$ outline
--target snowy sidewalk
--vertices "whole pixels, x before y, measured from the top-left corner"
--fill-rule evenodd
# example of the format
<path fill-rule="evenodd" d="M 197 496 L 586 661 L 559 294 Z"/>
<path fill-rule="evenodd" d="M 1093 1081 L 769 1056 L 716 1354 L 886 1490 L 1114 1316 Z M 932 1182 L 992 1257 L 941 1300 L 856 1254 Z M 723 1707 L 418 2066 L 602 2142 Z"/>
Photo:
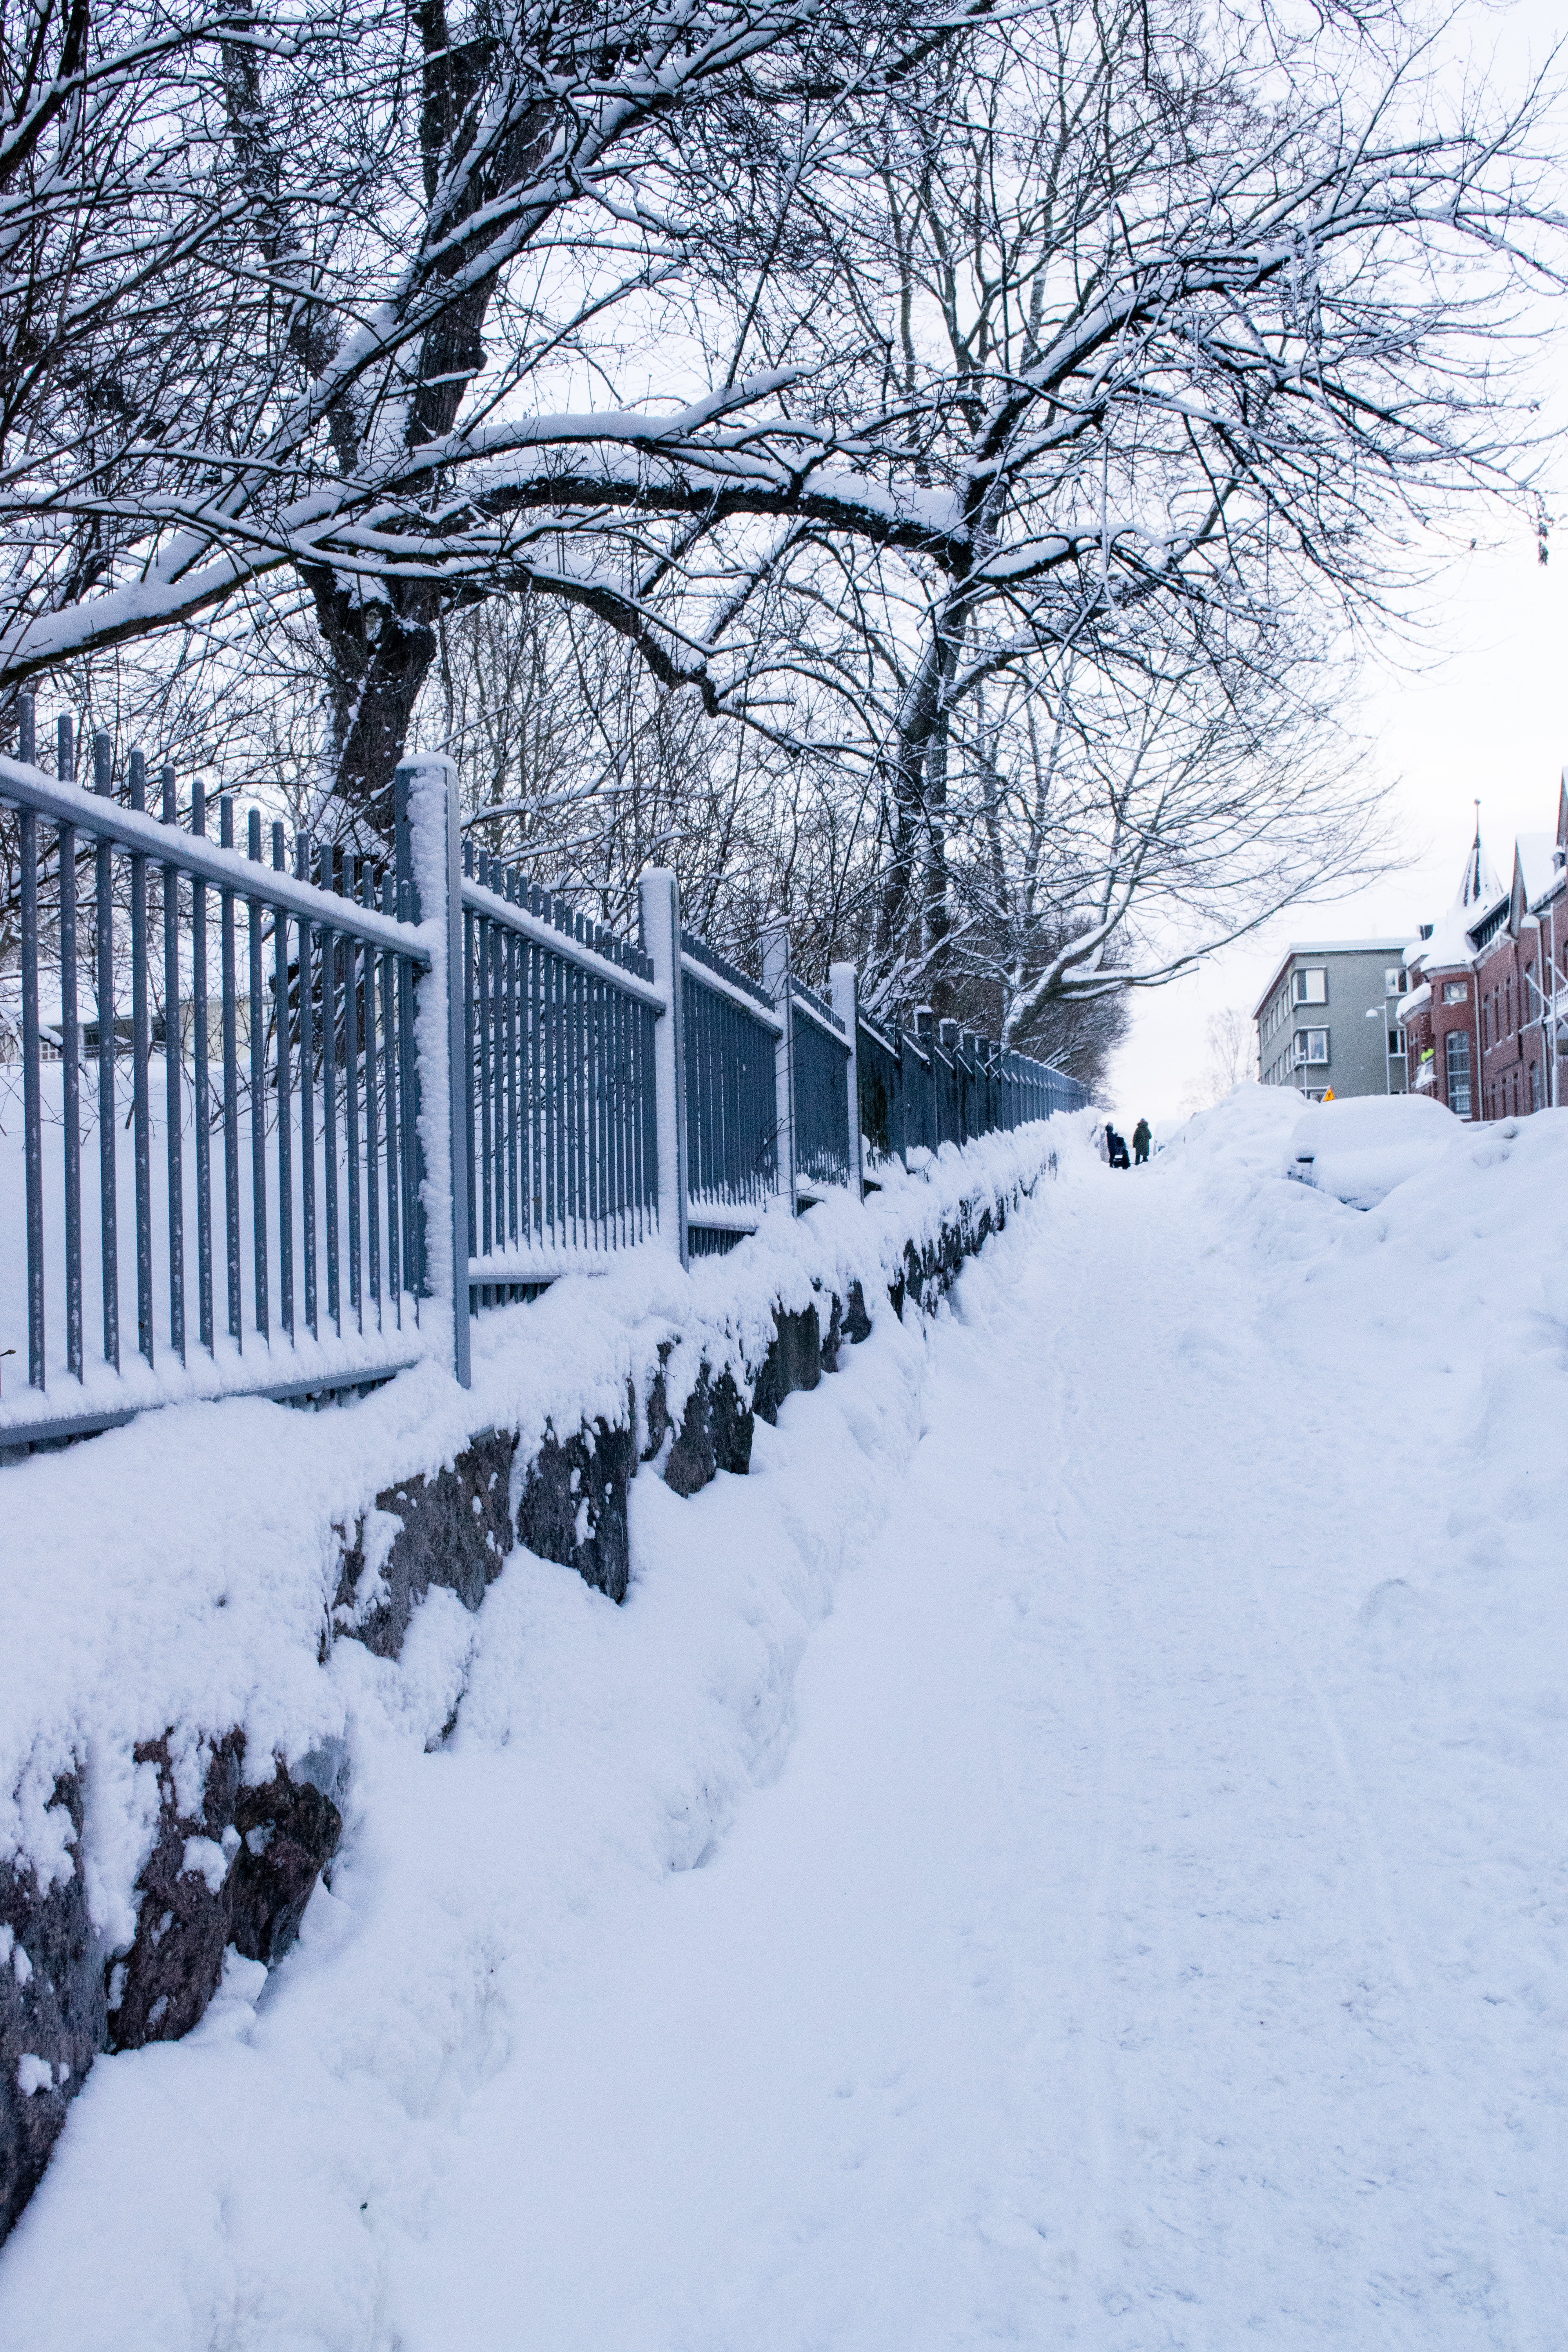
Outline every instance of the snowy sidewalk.
<path fill-rule="evenodd" d="M 21 2346 L 400 2347 L 400 2352 L 805 2352 L 805 2347 L 1331 2346 L 1548 2351 L 1568 2309 L 1563 1801 L 1561 1661 L 1532 1655 L 1529 1627 L 1462 1597 L 1450 1566 L 1491 1587 L 1548 1556 L 1528 1512 L 1465 1513 L 1474 1462 L 1410 1444 L 1401 1398 L 1437 1366 L 1381 1318 L 1289 1290 L 1178 1171 L 1111 1178 L 1096 1171 L 1045 1193 L 963 1277 L 921 1371 L 918 1343 L 879 1335 L 840 1381 L 789 1403 L 759 1475 L 682 1506 L 639 1480 L 637 1538 L 658 1570 L 622 1619 L 554 1579 L 525 1606 L 512 1569 L 487 1603 L 452 1751 L 428 1757 L 386 1739 L 360 1840 L 254 2017 L 240 1986 L 190 2043 L 102 2066 L 77 2105 L 49 2180 L 0 2264 L 0 2339 Z M 702 1667 L 716 1707 L 773 1709 L 734 1804 L 681 1779 L 675 1721 L 661 1818 L 711 1802 L 715 1830 L 675 1873 L 651 1866 L 636 1801 L 616 1827 L 616 1778 L 660 1706 L 647 1671 L 691 1639 L 720 1570 L 701 1565 L 679 1613 L 673 1551 L 699 1524 L 713 1561 L 755 1547 L 754 1585 Z M 827 1517 L 866 1490 L 829 1617 L 811 1577 L 795 1574 L 799 1633 L 785 1625 L 784 1536 L 821 1570 Z M 583 1723 L 550 1664 L 593 1661 L 601 1712 Z M 673 1718 L 701 1701 L 672 1677 Z"/>

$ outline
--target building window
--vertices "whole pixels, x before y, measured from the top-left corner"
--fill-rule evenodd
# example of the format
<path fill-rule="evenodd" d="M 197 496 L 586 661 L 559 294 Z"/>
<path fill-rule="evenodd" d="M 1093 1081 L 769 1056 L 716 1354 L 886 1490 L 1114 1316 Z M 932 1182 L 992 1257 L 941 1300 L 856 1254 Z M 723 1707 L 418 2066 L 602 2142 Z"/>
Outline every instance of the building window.
<path fill-rule="evenodd" d="M 1468 985 L 1463 980 L 1451 980 L 1444 982 L 1442 1002 L 1447 1004 L 1458 1004 L 1468 1001 Z"/>
<path fill-rule="evenodd" d="M 1324 1004 L 1327 1001 L 1327 969 L 1304 969 L 1293 973 L 1293 1000 L 1296 1004 Z"/>
<path fill-rule="evenodd" d="M 1298 1066 L 1307 1064 L 1325 1065 L 1330 1061 L 1328 1029 L 1298 1029 L 1295 1033 L 1295 1062 Z"/>
<path fill-rule="evenodd" d="M 1391 1059 L 1401 1055 L 1404 1050 L 1400 1034 L 1397 1029 L 1391 1029 L 1388 1033 L 1388 1053 Z"/>
<path fill-rule="evenodd" d="M 1385 969 L 1384 992 L 1386 996 L 1398 996 L 1404 993 L 1404 976 L 1402 969 L 1398 967 Z"/>
<path fill-rule="evenodd" d="M 1464 1030 L 1453 1030 L 1447 1034 L 1446 1044 L 1447 1108 L 1458 1117 L 1468 1119 L 1471 1112 L 1469 1037 Z"/>

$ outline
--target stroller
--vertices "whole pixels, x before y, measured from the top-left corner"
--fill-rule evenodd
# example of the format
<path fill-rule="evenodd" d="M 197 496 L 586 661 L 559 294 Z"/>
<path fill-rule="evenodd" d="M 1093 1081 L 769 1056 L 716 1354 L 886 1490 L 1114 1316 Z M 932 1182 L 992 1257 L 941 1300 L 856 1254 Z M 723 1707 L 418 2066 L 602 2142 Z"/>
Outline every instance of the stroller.
<path fill-rule="evenodd" d="M 1106 1130 L 1106 1139 L 1110 1166 L 1113 1169 L 1130 1169 L 1131 1162 L 1127 1142 L 1114 1128 L 1108 1124 Z"/>

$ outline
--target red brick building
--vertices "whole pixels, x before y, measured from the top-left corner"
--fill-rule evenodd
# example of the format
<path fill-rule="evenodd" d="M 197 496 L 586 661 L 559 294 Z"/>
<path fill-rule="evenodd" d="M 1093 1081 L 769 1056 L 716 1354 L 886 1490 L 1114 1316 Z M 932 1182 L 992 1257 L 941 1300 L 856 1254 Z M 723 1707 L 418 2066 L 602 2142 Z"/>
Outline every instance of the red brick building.
<path fill-rule="evenodd" d="M 1490 871 L 1477 832 L 1459 895 L 1443 923 L 1429 929 L 1406 953 L 1406 969 L 1418 983 L 1400 1003 L 1410 1090 L 1430 1092 L 1460 1118 L 1485 1120 L 1521 1116 L 1568 1099 L 1568 778 L 1560 792 L 1556 832 L 1519 836 L 1507 886 Z"/>

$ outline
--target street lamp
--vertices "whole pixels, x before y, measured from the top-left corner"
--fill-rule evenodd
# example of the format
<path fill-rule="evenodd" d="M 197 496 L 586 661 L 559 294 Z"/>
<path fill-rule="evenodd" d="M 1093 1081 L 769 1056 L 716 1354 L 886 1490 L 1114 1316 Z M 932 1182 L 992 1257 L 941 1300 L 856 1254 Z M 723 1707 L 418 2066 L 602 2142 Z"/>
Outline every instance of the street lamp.
<path fill-rule="evenodd" d="M 1385 1095 L 1392 1096 L 1391 1068 L 1386 1035 L 1383 1034 L 1382 1041 L 1385 1076 Z M 1380 1004 L 1367 1009 L 1365 1018 L 1378 1020 L 1381 1028 L 1386 1022 L 1385 1005 Z"/>

